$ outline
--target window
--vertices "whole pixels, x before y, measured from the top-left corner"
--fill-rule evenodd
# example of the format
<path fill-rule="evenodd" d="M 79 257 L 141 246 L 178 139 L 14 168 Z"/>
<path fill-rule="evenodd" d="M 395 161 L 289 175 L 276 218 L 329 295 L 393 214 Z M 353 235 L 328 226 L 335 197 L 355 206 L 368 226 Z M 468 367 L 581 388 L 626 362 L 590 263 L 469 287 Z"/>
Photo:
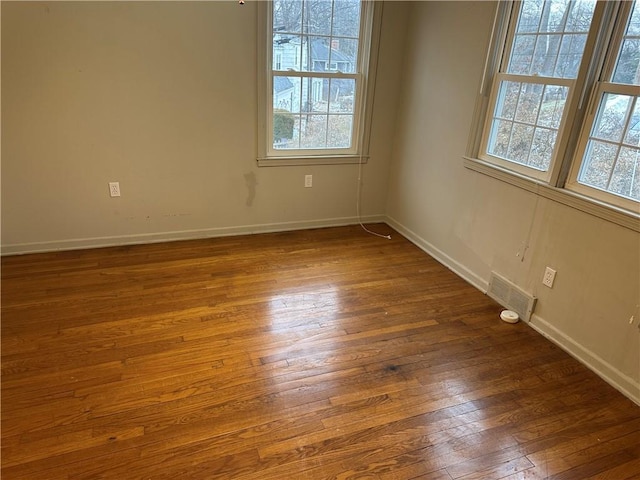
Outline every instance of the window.
<path fill-rule="evenodd" d="M 482 88 L 485 100 L 477 115 L 477 129 L 472 134 L 468 156 L 499 168 L 503 180 L 505 172 L 513 172 L 522 184 L 522 178 L 555 190 L 554 199 L 559 191 L 629 212 L 636 221 L 640 210 L 640 101 L 640 7 L 638 2 L 582 0 L 523 0 L 514 2 L 500 2 Z M 468 162 L 470 168 L 481 169 Z"/>
<path fill-rule="evenodd" d="M 595 7 L 595 1 L 578 1 L 574 2 L 526 0 L 518 4 L 517 20 L 503 70 L 497 74 L 495 107 L 489 128 L 487 154 L 498 159 L 527 167 L 521 171 L 537 178 L 547 178 L 567 100 L 576 91 L 574 87 Z"/>
<path fill-rule="evenodd" d="M 261 127 L 259 163 L 274 160 L 309 159 L 334 161 L 350 157 L 355 161 L 356 157 L 366 154 L 369 121 L 366 110 L 368 93 L 371 89 L 372 66 L 370 62 L 374 27 L 374 2 L 355 0 L 276 0 L 261 3 L 262 13 L 260 21 L 264 26 L 264 34 L 268 40 L 268 49 L 263 51 L 259 71 L 264 78 L 260 88 L 260 114 L 264 123 Z"/>
<path fill-rule="evenodd" d="M 569 186 L 573 189 L 605 200 L 610 193 L 620 198 L 619 203 L 634 208 L 633 202 L 640 202 L 640 2 L 623 4 L 624 29 L 614 40 L 615 61 L 611 61 L 606 67 L 595 90 L 594 103 L 598 105 L 587 118 L 578 150 L 578 157 L 582 158 L 582 162 L 574 166 Z"/>

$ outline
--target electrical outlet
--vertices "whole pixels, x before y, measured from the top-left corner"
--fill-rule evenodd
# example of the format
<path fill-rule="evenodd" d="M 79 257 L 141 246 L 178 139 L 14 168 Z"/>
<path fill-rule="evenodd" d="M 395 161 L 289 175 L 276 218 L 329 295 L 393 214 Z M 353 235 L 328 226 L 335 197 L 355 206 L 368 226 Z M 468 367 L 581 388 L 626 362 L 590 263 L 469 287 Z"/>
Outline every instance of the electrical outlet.
<path fill-rule="evenodd" d="M 542 282 L 547 287 L 551 288 L 553 287 L 554 279 L 555 281 L 556 270 L 553 269 L 549 267 L 546 267 L 544 275 Z"/>
<path fill-rule="evenodd" d="M 120 191 L 119 182 L 109 182 L 109 188 L 110 196 L 113 197 L 119 197 L 121 196 Z"/>
<path fill-rule="evenodd" d="M 304 184 L 305 187 L 308 188 L 312 187 L 313 181 L 312 175 L 305 175 Z"/>

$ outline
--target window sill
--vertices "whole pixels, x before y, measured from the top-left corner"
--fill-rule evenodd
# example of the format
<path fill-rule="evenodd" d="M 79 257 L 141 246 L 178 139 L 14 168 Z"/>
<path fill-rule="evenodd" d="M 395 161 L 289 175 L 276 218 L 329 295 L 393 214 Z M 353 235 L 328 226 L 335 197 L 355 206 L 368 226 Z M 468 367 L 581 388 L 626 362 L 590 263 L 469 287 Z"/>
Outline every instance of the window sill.
<path fill-rule="evenodd" d="M 640 215 L 596 200 L 565 189 L 550 186 L 542 182 L 508 170 L 478 159 L 468 157 L 464 157 L 464 166 L 469 169 L 496 179 L 562 204 L 640 233 Z"/>
<path fill-rule="evenodd" d="M 329 155 L 327 156 L 273 156 L 261 158 L 257 158 L 257 163 L 259 167 L 299 166 L 318 165 L 329 165 L 352 164 L 367 163 L 369 157 L 356 155 Z"/>

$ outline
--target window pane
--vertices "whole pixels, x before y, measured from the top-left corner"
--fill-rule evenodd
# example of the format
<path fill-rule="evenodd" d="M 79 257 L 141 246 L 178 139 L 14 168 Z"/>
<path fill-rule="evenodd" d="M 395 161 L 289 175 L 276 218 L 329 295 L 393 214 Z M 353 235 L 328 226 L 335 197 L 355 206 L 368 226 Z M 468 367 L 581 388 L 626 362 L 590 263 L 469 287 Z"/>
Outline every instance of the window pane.
<path fill-rule="evenodd" d="M 273 25 L 272 25 L 274 34 L 277 32 L 302 33 L 302 0 L 274 0 L 273 3 Z"/>
<path fill-rule="evenodd" d="M 527 164 L 533 138 L 534 129 L 532 126 L 515 123 L 513 126 L 507 154 L 507 158 L 512 161 L 523 164 Z"/>
<path fill-rule="evenodd" d="M 640 146 L 640 101 L 636 98 L 635 108 L 631 117 L 627 131 L 624 139 L 624 143 L 631 146 Z"/>
<path fill-rule="evenodd" d="M 570 9 L 571 2 L 564 0 L 548 0 L 543 3 L 542 11 L 540 13 L 540 32 L 558 32 L 564 30 Z"/>
<path fill-rule="evenodd" d="M 353 115 L 329 115 L 328 120 L 328 141 L 327 148 L 349 148 L 351 143 L 353 122 Z"/>
<path fill-rule="evenodd" d="M 587 35 L 570 35 L 563 38 L 555 70 L 553 76 L 561 78 L 573 78 L 577 77 L 579 66 L 586 43 Z"/>
<path fill-rule="evenodd" d="M 638 2 L 636 2 L 623 40 L 613 77 L 613 82 L 627 84 L 640 85 L 640 7 Z"/>
<path fill-rule="evenodd" d="M 332 34 L 335 36 L 344 36 L 356 38 L 359 36 L 360 20 L 360 0 L 336 0 L 334 4 L 333 19 L 333 30 Z"/>
<path fill-rule="evenodd" d="M 303 32 L 311 34 L 330 35 L 331 33 L 331 26 L 333 3 L 331 0 L 316 0 L 312 1 L 305 1 L 304 4 L 305 5 L 303 22 Z"/>
<path fill-rule="evenodd" d="M 327 90 L 328 80 L 314 77 L 293 77 L 273 76 L 273 108 L 295 113 L 306 112 L 327 112 Z"/>
<path fill-rule="evenodd" d="M 301 112 L 300 96 L 301 90 L 301 78 L 291 77 L 273 76 L 273 108 L 290 112 Z"/>
<path fill-rule="evenodd" d="M 503 83 L 498 97 L 496 111 L 496 118 L 513 119 L 515 114 L 515 110 L 517 105 L 520 91 L 520 83 L 507 81 Z"/>
<path fill-rule="evenodd" d="M 507 69 L 507 73 L 567 78 L 575 78 L 583 53 L 586 35 L 590 26 L 596 2 L 592 0 L 578 0 L 574 2 L 568 2 L 564 0 L 524 0 L 521 6 L 519 19 L 513 46 Z"/>
<path fill-rule="evenodd" d="M 556 130 L 536 128 L 529 158 L 528 165 L 533 168 L 543 171 L 548 170 L 555 145 L 555 142 L 557 134 Z"/>
<path fill-rule="evenodd" d="M 280 111 L 274 111 L 273 126 L 273 148 L 282 150 L 287 149 L 298 149 L 300 142 L 300 116 Z"/>
<path fill-rule="evenodd" d="M 312 37 L 304 36 L 303 40 L 301 58 L 302 56 L 302 71 L 312 72 L 310 71 L 323 72 L 328 71 L 328 68 L 330 57 L 329 49 L 330 39 L 326 37 Z"/>
<path fill-rule="evenodd" d="M 521 122 L 531 124 L 535 124 L 538 116 L 538 113 L 541 102 L 544 85 L 540 84 L 523 84 L 523 86 L 518 100 L 518 104 L 516 110 L 515 120 Z"/>
<path fill-rule="evenodd" d="M 551 85 L 546 85 L 544 92 L 543 99 L 538 119 L 538 125 L 549 127 L 557 130 L 559 127 L 565 104 L 569 91 L 568 87 L 564 87 Z"/>
<path fill-rule="evenodd" d="M 537 37 L 534 35 L 518 35 L 515 39 L 508 70 L 510 72 L 508 73 L 528 75 L 531 70 L 531 64 L 533 60 Z"/>
<path fill-rule="evenodd" d="M 343 73 L 355 73 L 357 65 L 358 41 L 354 39 L 340 38 L 333 37 L 331 41 L 330 58 L 330 65 L 329 70 L 334 71 L 339 71 Z"/>
<path fill-rule="evenodd" d="M 640 150 L 637 148 L 621 147 L 619 157 L 614 169 L 609 188 L 610 192 L 636 200 L 640 200 L 639 178 L 640 176 Z"/>
<path fill-rule="evenodd" d="M 299 141 L 299 126 L 300 120 L 299 116 L 294 114 L 301 112 L 300 95 L 302 82 L 300 78 L 276 76 L 273 79 L 273 117 L 272 121 L 273 125 L 273 146 L 278 149 L 297 148 Z"/>
<path fill-rule="evenodd" d="M 636 0 L 633 11 L 631 15 L 630 20 L 626 34 L 630 36 L 636 36 L 640 35 L 640 7 Z"/>
<path fill-rule="evenodd" d="M 545 35 L 543 36 L 538 36 L 532 65 L 530 73 L 539 75 L 552 77 L 554 73 L 556 62 L 558 58 L 558 53 L 562 36 L 560 35 Z"/>
<path fill-rule="evenodd" d="M 488 149 L 491 154 L 501 158 L 506 158 L 510 139 L 513 122 L 502 120 L 494 120 L 491 131 L 491 135 Z"/>
<path fill-rule="evenodd" d="M 327 148 L 327 115 L 301 115 L 301 132 L 300 136 L 301 148 Z"/>
<path fill-rule="evenodd" d="M 636 201 L 640 201 L 640 158 L 638 158 L 638 152 L 636 151 L 635 169 L 632 175 L 633 180 L 631 186 L 631 191 L 629 196 Z"/>
<path fill-rule="evenodd" d="M 640 38 L 626 38 L 623 43 L 618 61 L 613 78 L 613 82 L 618 83 L 627 84 L 640 85 Z"/>
<path fill-rule="evenodd" d="M 586 32 L 589 30 L 595 6 L 593 2 L 578 1 L 580 2 L 570 2 L 570 8 L 565 30 L 568 32 Z"/>
<path fill-rule="evenodd" d="M 606 189 L 618 149 L 616 145 L 597 141 L 590 141 L 587 148 L 587 152 L 585 158 L 579 177 L 579 181 L 584 184 L 601 189 Z"/>
<path fill-rule="evenodd" d="M 544 4 L 544 0 L 538 0 L 536 1 L 526 1 L 522 3 L 522 8 L 517 28 L 517 33 L 537 32 L 539 28 L 542 10 Z"/>
<path fill-rule="evenodd" d="M 278 71 L 287 71 L 292 70 L 297 71 L 301 70 L 301 37 L 296 35 L 287 34 L 274 32 L 272 44 L 273 48 L 272 59 L 273 63 L 272 68 Z"/>
<path fill-rule="evenodd" d="M 592 134 L 592 137 L 614 142 L 618 142 L 622 137 L 629 110 L 631 100 L 631 96 L 606 93 L 603 97 Z"/>
<path fill-rule="evenodd" d="M 326 91 L 327 79 L 311 77 L 311 78 L 302 78 L 301 99 L 301 104 L 302 112 L 327 113 Z"/>
<path fill-rule="evenodd" d="M 354 110 L 355 79 L 330 79 L 328 84 L 327 95 L 328 110 L 332 113 L 348 113 L 353 114 Z"/>

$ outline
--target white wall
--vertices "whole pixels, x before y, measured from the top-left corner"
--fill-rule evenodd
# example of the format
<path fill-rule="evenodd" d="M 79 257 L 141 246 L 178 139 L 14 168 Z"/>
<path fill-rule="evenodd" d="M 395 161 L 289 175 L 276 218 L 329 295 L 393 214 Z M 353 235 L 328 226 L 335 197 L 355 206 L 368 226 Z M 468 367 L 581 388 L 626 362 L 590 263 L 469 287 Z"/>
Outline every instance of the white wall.
<path fill-rule="evenodd" d="M 259 231 L 355 222 L 357 173 L 356 165 L 257 168 L 256 16 L 257 2 L 203 2 L 2 2 L 2 253 L 10 253 Z M 390 10 L 384 21 L 370 160 L 364 168 L 363 217 L 383 219 L 398 86 L 402 18 Z M 122 196 L 115 199 L 108 196 L 108 181 L 120 181 Z M 304 189 L 304 174 L 314 174 L 314 187 Z"/>
<path fill-rule="evenodd" d="M 552 338 L 640 404 L 640 337 L 638 305 L 640 301 L 640 238 L 637 233 L 464 168 L 462 159 L 467 143 L 495 6 L 492 2 L 413 2 L 411 8 L 402 92 L 389 189 L 388 214 L 391 223 L 432 254 L 480 288 L 486 288 L 491 270 L 500 273 L 537 297 L 538 301 L 531 325 Z M 553 289 L 542 286 L 541 280 L 547 264 L 558 271 Z M 516 256 L 529 244 L 525 255 Z M 635 318 L 634 325 L 628 324 L 632 314 Z"/>

